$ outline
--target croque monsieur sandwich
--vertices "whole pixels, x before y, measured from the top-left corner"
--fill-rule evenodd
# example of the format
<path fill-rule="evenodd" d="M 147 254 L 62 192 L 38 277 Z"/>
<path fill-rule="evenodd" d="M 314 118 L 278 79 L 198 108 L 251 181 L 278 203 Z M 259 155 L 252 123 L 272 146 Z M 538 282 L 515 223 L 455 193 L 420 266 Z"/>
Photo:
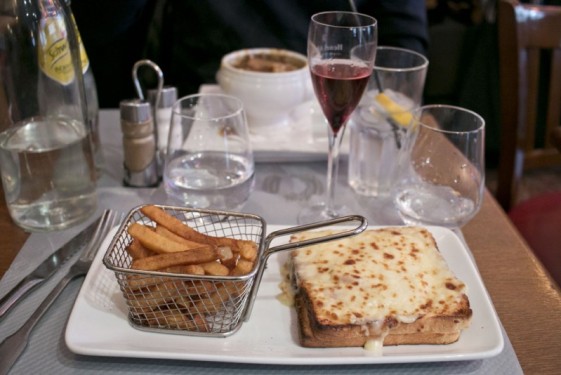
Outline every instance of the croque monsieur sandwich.
<path fill-rule="evenodd" d="M 438 249 L 435 240 L 427 229 L 416 227 L 392 227 L 366 231 L 356 236 L 294 250 L 288 262 L 288 275 L 297 312 L 301 345 L 307 347 L 352 347 L 363 346 L 370 350 L 385 345 L 416 344 L 446 344 L 458 341 L 462 329 L 468 328 L 472 313 L 464 284 L 452 273 Z M 325 235 L 328 231 L 298 233 L 291 237 L 292 242 Z"/>

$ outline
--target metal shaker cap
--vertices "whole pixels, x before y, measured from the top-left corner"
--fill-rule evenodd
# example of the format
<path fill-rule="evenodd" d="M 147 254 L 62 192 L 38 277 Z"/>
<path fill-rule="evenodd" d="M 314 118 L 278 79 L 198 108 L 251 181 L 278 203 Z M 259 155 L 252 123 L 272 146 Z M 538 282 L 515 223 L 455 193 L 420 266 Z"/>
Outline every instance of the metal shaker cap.
<path fill-rule="evenodd" d="M 150 103 L 146 101 L 139 99 L 131 99 L 129 100 L 124 100 L 120 102 L 120 109 L 121 119 L 127 121 L 132 122 L 136 122 L 140 123 L 148 121 L 152 119 L 152 111 Z"/>
<path fill-rule="evenodd" d="M 162 89 L 161 95 L 159 103 L 158 108 L 167 108 L 172 107 L 177 99 L 177 91 L 176 87 L 170 86 L 164 86 Z M 156 101 L 158 90 L 156 89 L 152 89 L 147 91 L 148 97 L 149 102 L 154 105 Z"/>

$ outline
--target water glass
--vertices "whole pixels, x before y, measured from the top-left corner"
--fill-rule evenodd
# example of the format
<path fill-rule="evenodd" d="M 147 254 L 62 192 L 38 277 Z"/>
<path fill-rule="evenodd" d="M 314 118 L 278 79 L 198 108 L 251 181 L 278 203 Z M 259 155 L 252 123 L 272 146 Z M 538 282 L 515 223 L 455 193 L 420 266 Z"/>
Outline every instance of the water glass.
<path fill-rule="evenodd" d="M 419 106 L 421 102 L 428 65 L 428 61 L 423 55 L 411 50 L 393 47 L 379 46 L 377 52 L 373 72 L 367 89 L 350 121 L 350 147 L 348 177 L 348 182 L 355 192 L 363 196 L 376 197 L 388 197 L 398 174 L 398 154 L 404 151 L 402 145 L 411 117 L 411 111 Z"/>
<path fill-rule="evenodd" d="M 409 151 L 406 175 L 397 185 L 394 202 L 401 217 L 408 224 L 436 225 L 452 228 L 460 227 L 469 221 L 478 211 L 481 205 L 484 188 L 484 151 L 485 121 L 479 114 L 463 108 L 446 105 L 426 105 L 416 110 L 413 114 L 412 128 L 403 144 Z"/>
<path fill-rule="evenodd" d="M 248 126 L 242 102 L 233 96 L 209 93 L 192 95 L 179 99 L 173 106 L 163 178 L 165 191 L 172 201 L 193 208 L 203 208 L 233 211 L 240 210 L 248 198 L 253 186 L 254 178 L 254 160 L 249 138 Z"/>

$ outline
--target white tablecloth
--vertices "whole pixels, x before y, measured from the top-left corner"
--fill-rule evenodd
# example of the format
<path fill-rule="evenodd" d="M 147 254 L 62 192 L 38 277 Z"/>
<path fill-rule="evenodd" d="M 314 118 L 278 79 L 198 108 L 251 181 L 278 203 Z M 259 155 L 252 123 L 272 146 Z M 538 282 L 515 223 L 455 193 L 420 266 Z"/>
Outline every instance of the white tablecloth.
<path fill-rule="evenodd" d="M 114 374 L 172 374 L 189 373 L 212 374 L 365 374 L 375 372 L 379 374 L 522 374 L 521 368 L 509 340 L 504 331 L 505 343 L 504 351 L 496 357 L 480 360 L 451 362 L 374 365 L 304 366 L 256 365 L 190 361 L 80 356 L 73 353 L 66 347 L 64 337 L 65 325 L 82 282 L 80 278 L 71 283 L 35 328 L 27 349 L 12 369 L 12 374 L 91 374 L 95 373 Z M 324 190 L 326 162 L 310 163 L 274 163 L 257 165 L 255 190 L 242 211 L 259 214 L 270 224 L 295 225 L 297 213 L 305 202 L 321 198 Z M 105 208 L 113 208 L 125 212 L 137 205 L 148 202 L 155 203 L 165 203 L 165 196 L 161 189 L 134 189 L 121 187 L 123 173 L 120 129 L 116 110 L 101 112 L 101 134 L 106 162 L 106 172 L 99 182 L 100 205 L 98 214 Z M 38 233 L 31 235 L 13 263 L 0 282 L 0 296 L 4 295 L 15 284 L 36 267 L 38 263 L 87 224 L 66 231 L 48 234 Z M 338 196 L 358 213 L 364 215 L 371 224 L 400 224 L 389 202 L 370 199 L 358 199 L 350 190 L 346 183 L 344 162 L 339 177 Z M 62 276 L 64 272 L 60 271 L 32 293 L 0 322 L 0 340 L 16 330 L 34 310 Z"/>

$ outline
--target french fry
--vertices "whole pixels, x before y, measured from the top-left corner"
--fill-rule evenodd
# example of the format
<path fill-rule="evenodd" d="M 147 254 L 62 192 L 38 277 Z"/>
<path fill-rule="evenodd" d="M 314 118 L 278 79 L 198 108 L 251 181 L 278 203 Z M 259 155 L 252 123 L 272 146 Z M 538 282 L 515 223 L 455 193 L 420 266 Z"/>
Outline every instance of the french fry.
<path fill-rule="evenodd" d="M 195 280 L 186 282 L 179 280 L 170 281 L 172 280 L 161 281 L 161 279 L 159 284 L 152 284 L 143 288 L 134 290 L 125 295 L 129 298 L 140 300 L 134 304 L 136 308 L 147 308 L 161 307 L 166 304 L 175 303 L 184 307 L 189 307 L 193 301 L 198 300 L 209 295 L 208 290 L 212 290 L 213 283 L 210 281 Z M 146 299 L 152 301 L 146 304 Z"/>
<path fill-rule="evenodd" d="M 243 240 L 225 237 L 214 237 L 197 231 L 171 215 L 167 213 L 162 209 L 153 205 L 147 205 L 140 208 L 141 212 L 156 223 L 166 228 L 172 232 L 184 238 L 194 242 L 210 244 L 216 246 L 227 246 L 231 247 L 232 251 L 241 253 L 243 251 L 248 252 L 252 252 L 252 247 L 254 248 L 256 257 L 257 251 L 257 246 L 253 241 Z"/>
<path fill-rule="evenodd" d="M 198 248 L 205 245 L 198 244 L 194 247 L 190 245 L 173 241 L 169 239 L 141 224 L 133 223 L 128 228 L 128 232 L 133 238 L 138 240 L 146 248 L 159 254 L 181 252 L 195 248 Z"/>
<path fill-rule="evenodd" d="M 235 268 L 231 271 L 230 275 L 233 276 L 240 276 L 248 274 L 252 271 L 254 264 L 254 263 L 245 259 L 239 259 L 237 264 Z"/>
<path fill-rule="evenodd" d="M 217 251 L 219 252 L 218 260 L 219 259 L 221 263 L 230 269 L 234 269 L 240 257 L 240 253 L 233 253 L 230 248 L 231 247 L 227 247 L 221 246 L 223 247 L 217 247 Z"/>
<path fill-rule="evenodd" d="M 172 232 L 168 229 L 160 225 L 159 225 L 155 227 L 155 232 L 159 234 L 168 239 L 178 243 L 186 245 L 191 248 L 199 247 L 200 246 L 204 244 L 205 243 L 198 243 L 184 238 Z"/>
<path fill-rule="evenodd" d="M 142 275 L 127 275 L 127 288 L 131 290 L 136 290 L 144 288 L 149 287 L 160 282 L 162 278 L 158 277 L 154 277 Z"/>
<path fill-rule="evenodd" d="M 206 263 L 201 264 L 201 265 L 204 270 L 206 275 L 219 276 L 227 276 L 230 272 L 231 271 L 227 267 L 222 264 L 215 261 L 210 262 Z"/>
<path fill-rule="evenodd" d="M 127 286 L 132 290 L 139 289 L 151 286 L 162 282 L 163 278 L 162 276 L 151 276 L 141 275 L 135 274 L 137 275 L 127 275 Z M 204 275 L 205 273 L 204 269 L 199 265 L 192 264 L 194 265 L 183 265 L 173 266 L 162 269 L 156 270 L 160 272 L 193 275 Z"/>
<path fill-rule="evenodd" d="M 232 298 L 239 294 L 238 293 L 237 286 L 233 283 L 227 283 L 217 287 L 216 291 L 211 294 L 206 298 L 203 298 L 197 301 L 193 304 L 194 310 L 202 314 L 210 314 L 218 312 L 224 310 L 226 303 Z"/>
<path fill-rule="evenodd" d="M 205 291 L 209 289 L 212 285 L 212 281 L 196 280 L 188 280 L 184 281 L 174 278 L 176 287 L 178 288 L 178 296 L 173 297 L 176 301 L 181 296 L 203 296 L 207 294 Z M 196 275 L 200 276 L 205 275 L 205 270 L 202 265 L 196 264 L 189 265 L 184 265 L 169 267 L 160 271 L 181 274 Z"/>
<path fill-rule="evenodd" d="M 180 279 L 170 279 L 172 278 L 145 287 L 124 293 L 130 305 L 136 313 L 144 313 L 151 310 L 164 308 L 169 309 L 184 307 L 187 308 L 192 306 L 192 302 L 201 298 L 209 295 L 209 291 L 213 290 L 211 281 L 198 281 L 184 282 Z"/>
<path fill-rule="evenodd" d="M 227 261 L 234 257 L 233 253 L 230 247 L 228 246 L 220 246 L 216 247 L 218 259 L 222 262 Z"/>
<path fill-rule="evenodd" d="M 245 242 L 240 245 L 240 253 L 241 257 L 252 262 L 256 261 L 257 255 L 257 246 L 254 242 L 248 241 Z"/>
<path fill-rule="evenodd" d="M 130 307 L 136 310 L 140 309 L 144 312 L 146 308 L 156 308 L 177 297 L 178 293 L 177 287 L 173 281 L 168 281 L 163 283 L 152 285 L 149 287 L 137 290 L 133 292 L 125 294 L 127 298 Z"/>
<path fill-rule="evenodd" d="M 249 254 L 254 254 L 253 257 L 253 261 L 254 260 L 257 254 L 257 245 L 255 242 L 247 240 L 243 240 L 231 239 L 230 240 L 234 241 L 235 245 L 232 250 L 239 252 L 241 255 L 241 253 L 245 253 L 246 255 L 246 259 L 250 259 L 251 255 Z"/>
<path fill-rule="evenodd" d="M 175 299 L 175 301 L 179 301 L 179 300 L 183 301 L 183 306 L 189 306 L 190 304 L 189 302 L 185 302 L 182 298 L 188 296 L 191 301 L 200 299 L 205 297 L 209 295 L 209 291 L 211 291 L 213 287 L 213 282 L 204 280 L 193 280 L 191 281 L 185 281 L 185 287 L 186 291 L 180 297 Z"/>
<path fill-rule="evenodd" d="M 143 258 L 147 256 L 154 255 L 154 253 L 146 248 L 141 244 L 139 240 L 133 239 L 133 240 L 126 248 L 126 250 L 129 254 L 133 260 Z"/>
<path fill-rule="evenodd" d="M 144 317 L 139 317 L 141 321 L 146 320 L 146 323 L 151 326 L 155 325 L 163 327 L 179 329 L 185 330 L 206 332 L 208 329 L 205 319 L 199 315 L 195 315 L 191 316 L 176 309 L 174 310 L 160 310 L 144 314 Z"/>
<path fill-rule="evenodd" d="M 187 281 L 184 283 L 184 287 L 181 291 L 173 300 L 176 304 L 186 307 L 184 308 L 191 308 L 195 302 L 201 299 L 206 298 L 210 295 L 210 291 L 214 290 L 214 284 L 212 281 L 200 280 L 193 280 L 191 281 Z"/>
<path fill-rule="evenodd" d="M 160 254 L 135 260 L 132 263 L 131 268 L 139 270 L 143 270 L 154 271 L 169 267 L 180 265 L 199 264 L 209 262 L 216 259 L 216 252 L 214 248 L 204 245 L 198 248 L 184 251 L 166 254 Z"/>
<path fill-rule="evenodd" d="M 175 273 L 179 274 L 198 275 L 204 275 L 204 268 L 197 264 L 189 264 L 187 265 L 182 265 L 169 267 L 161 270 L 163 272 Z"/>
<path fill-rule="evenodd" d="M 172 232 L 184 238 L 197 242 L 207 243 L 205 235 L 194 230 L 178 219 L 167 213 L 162 209 L 153 205 L 142 206 L 140 210 L 142 213 L 159 225 L 163 226 Z"/>

